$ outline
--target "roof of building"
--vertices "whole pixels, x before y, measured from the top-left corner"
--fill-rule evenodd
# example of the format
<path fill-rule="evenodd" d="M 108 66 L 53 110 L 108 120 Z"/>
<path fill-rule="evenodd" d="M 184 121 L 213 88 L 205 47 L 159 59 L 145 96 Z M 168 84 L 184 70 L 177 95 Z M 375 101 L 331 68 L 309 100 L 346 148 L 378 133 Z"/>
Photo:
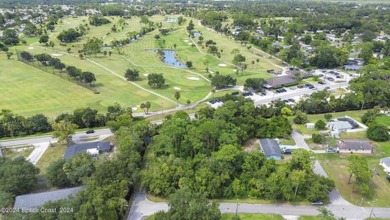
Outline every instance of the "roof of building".
<path fill-rule="evenodd" d="M 355 65 L 344 65 L 344 68 L 348 70 L 355 70 L 356 71 L 361 69 L 362 67 L 363 66 Z"/>
<path fill-rule="evenodd" d="M 380 160 L 381 162 L 382 163 L 389 167 L 390 167 L 390 157 L 385 157 L 387 158 L 383 158 Z"/>
<path fill-rule="evenodd" d="M 275 140 L 266 138 L 268 139 L 260 139 L 260 145 L 263 152 L 266 156 L 266 157 L 277 156 L 281 157 L 281 150 L 279 144 Z"/>
<path fill-rule="evenodd" d="M 338 146 L 340 150 L 371 150 L 373 149 L 373 145 L 368 141 L 356 140 L 340 140 L 337 144 L 337 148 Z"/>
<path fill-rule="evenodd" d="M 296 83 L 297 81 L 294 76 L 286 75 L 288 76 L 283 76 L 271 78 L 266 80 L 268 86 L 272 88 L 273 87 L 277 87 L 292 84 Z"/>
<path fill-rule="evenodd" d="M 20 195 L 15 198 L 15 201 L 14 208 L 35 208 L 43 205 L 47 202 L 51 201 L 55 201 L 68 198 L 70 195 L 75 196 L 83 187 L 81 186 L 79 187 L 78 187 L 63 189 L 58 190 L 39 193 Z"/>
<path fill-rule="evenodd" d="M 110 151 L 111 147 L 110 142 L 86 142 L 88 143 L 76 144 L 72 145 L 67 147 L 64 155 L 64 159 L 68 159 L 74 156 L 79 153 L 85 152 L 89 149 L 97 148 L 99 151 L 100 152 L 106 152 Z"/>
<path fill-rule="evenodd" d="M 354 127 L 347 121 L 333 121 L 331 122 L 327 122 L 326 127 L 327 127 L 331 130 L 342 130 L 351 129 Z"/>

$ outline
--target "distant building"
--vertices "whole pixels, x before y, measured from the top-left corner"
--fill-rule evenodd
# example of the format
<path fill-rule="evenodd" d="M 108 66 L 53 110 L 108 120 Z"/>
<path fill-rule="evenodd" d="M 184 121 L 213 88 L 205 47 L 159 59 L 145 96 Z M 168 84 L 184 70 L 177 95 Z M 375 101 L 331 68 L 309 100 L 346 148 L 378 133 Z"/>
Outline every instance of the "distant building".
<path fill-rule="evenodd" d="M 357 65 L 344 65 L 344 69 L 350 71 L 359 71 L 362 67 L 363 66 Z"/>
<path fill-rule="evenodd" d="M 62 199 L 66 199 L 70 196 L 74 196 L 84 187 L 80 186 L 82 187 L 78 187 L 63 189 L 46 192 L 30 194 L 20 195 L 15 198 L 15 201 L 14 208 L 36 208 L 43 205 L 47 202 L 52 201 L 57 201 Z"/>
<path fill-rule="evenodd" d="M 88 153 L 93 156 L 97 156 L 97 154 L 102 153 L 106 153 L 111 151 L 111 148 L 112 146 L 110 142 L 86 142 L 88 143 L 76 144 L 72 145 L 67 147 L 64 155 L 64 159 L 68 159 L 80 153 L 84 152 Z"/>
<path fill-rule="evenodd" d="M 287 76 L 283 76 L 271 78 L 266 80 L 266 84 L 263 86 L 268 89 L 269 89 L 281 87 L 286 86 L 293 85 L 299 82 L 297 80 L 294 76 L 288 75 Z"/>
<path fill-rule="evenodd" d="M 268 139 L 260 139 L 260 147 L 262 151 L 265 155 L 267 159 L 271 159 L 272 158 L 276 160 L 281 160 L 282 156 L 281 150 L 279 144 L 275 140 L 266 138 Z"/>
<path fill-rule="evenodd" d="M 341 140 L 336 144 L 338 149 L 339 153 L 350 153 L 367 154 L 371 154 L 373 151 L 374 147 L 369 141 L 355 140 Z"/>
<path fill-rule="evenodd" d="M 380 161 L 379 165 L 383 167 L 383 171 L 387 174 L 390 175 L 390 157 L 388 157 L 380 159 Z"/>

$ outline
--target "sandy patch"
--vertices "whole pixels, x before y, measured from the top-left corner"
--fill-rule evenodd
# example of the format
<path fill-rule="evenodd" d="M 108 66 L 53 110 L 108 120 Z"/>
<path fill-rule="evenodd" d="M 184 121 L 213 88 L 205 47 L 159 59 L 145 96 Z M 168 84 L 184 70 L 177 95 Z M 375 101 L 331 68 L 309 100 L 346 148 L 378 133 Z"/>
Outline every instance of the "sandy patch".
<path fill-rule="evenodd" d="M 213 71 L 209 70 L 208 72 L 212 74 L 215 73 Z"/>
<path fill-rule="evenodd" d="M 227 65 L 223 63 L 219 63 L 221 64 L 218 64 L 218 66 L 222 67 L 226 67 Z"/>
<path fill-rule="evenodd" d="M 188 45 L 192 45 L 192 43 L 188 43 Z"/>
<path fill-rule="evenodd" d="M 63 54 L 52 54 L 52 56 L 57 57 L 63 56 Z"/>
<path fill-rule="evenodd" d="M 174 90 L 182 90 L 178 87 L 174 87 Z"/>
<path fill-rule="evenodd" d="M 186 42 L 186 43 L 190 41 L 186 39 L 183 41 Z"/>
<path fill-rule="evenodd" d="M 136 111 L 138 109 L 137 105 L 136 107 L 132 107 L 132 111 Z"/>
<path fill-rule="evenodd" d="M 146 77 L 150 74 L 142 74 Z"/>
<path fill-rule="evenodd" d="M 35 48 L 34 47 L 30 47 L 27 49 L 31 50 Z"/>
<path fill-rule="evenodd" d="M 187 77 L 187 79 L 192 80 L 198 81 L 200 79 L 197 77 Z"/>

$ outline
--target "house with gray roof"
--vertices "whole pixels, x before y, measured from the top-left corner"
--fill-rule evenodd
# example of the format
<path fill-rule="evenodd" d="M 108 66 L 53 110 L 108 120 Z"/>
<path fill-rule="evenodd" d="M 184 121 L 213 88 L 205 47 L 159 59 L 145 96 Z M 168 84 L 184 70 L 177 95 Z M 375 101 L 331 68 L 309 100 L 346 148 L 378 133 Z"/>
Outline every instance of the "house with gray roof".
<path fill-rule="evenodd" d="M 379 165 L 383 167 L 383 170 L 385 173 L 390 175 L 390 157 L 388 157 L 380 159 L 380 161 Z"/>
<path fill-rule="evenodd" d="M 341 153 L 350 153 L 367 154 L 371 154 L 373 151 L 374 147 L 369 141 L 359 140 L 341 140 L 336 144 L 338 152 Z"/>
<path fill-rule="evenodd" d="M 20 195 L 15 198 L 15 201 L 14 208 L 21 208 L 19 209 L 26 208 L 24 209 L 32 208 L 36 208 L 43 205 L 47 202 L 52 201 L 57 201 L 62 199 L 66 199 L 70 196 L 76 196 L 79 191 L 84 187 L 81 186 L 79 187 L 69 188 L 39 193 Z"/>
<path fill-rule="evenodd" d="M 277 141 L 270 139 L 266 138 L 268 139 L 260 139 L 260 148 L 265 155 L 267 159 L 271 159 L 272 158 L 276 160 L 280 160 L 282 157 L 282 155 L 280 147 Z"/>
<path fill-rule="evenodd" d="M 94 151 L 94 152 L 97 151 L 100 153 L 107 153 L 111 151 L 112 146 L 110 142 L 88 142 L 86 143 L 76 144 L 68 146 L 64 154 L 64 159 L 68 159 L 80 153 L 86 152 L 86 153 Z M 91 150 L 94 149 L 96 150 Z"/>
<path fill-rule="evenodd" d="M 326 123 L 326 127 L 330 130 L 331 134 L 331 136 L 335 137 L 339 137 L 339 135 L 341 132 L 345 132 L 350 129 L 353 129 L 353 126 L 347 121 L 343 121 L 335 120 Z"/>

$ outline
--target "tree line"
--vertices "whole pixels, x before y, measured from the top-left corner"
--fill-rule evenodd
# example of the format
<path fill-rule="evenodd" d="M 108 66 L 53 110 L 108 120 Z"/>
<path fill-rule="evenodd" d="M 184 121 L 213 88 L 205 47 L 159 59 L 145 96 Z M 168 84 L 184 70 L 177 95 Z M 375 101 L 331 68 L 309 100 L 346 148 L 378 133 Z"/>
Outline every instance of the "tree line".
<path fill-rule="evenodd" d="M 83 71 L 80 69 L 73 66 L 67 66 L 63 63 L 62 63 L 60 59 L 51 57 L 50 55 L 45 53 L 33 55 L 28 52 L 24 51 L 23 51 L 16 53 L 19 55 L 18 58 L 28 63 L 29 64 L 35 61 L 42 65 L 42 66 L 46 68 L 39 68 L 46 71 L 47 71 L 47 67 L 49 66 L 53 68 L 53 70 L 58 70 L 60 74 L 65 71 L 71 79 L 77 82 L 82 83 L 89 84 L 89 86 L 92 86 L 92 83 L 96 81 L 96 79 L 95 75 L 91 72 L 87 71 Z"/>
<path fill-rule="evenodd" d="M 166 119 L 159 129 L 149 148 L 154 154 L 146 169 L 142 171 L 143 183 L 149 193 L 159 196 L 169 196 L 178 190 L 187 188 L 194 192 L 203 194 L 208 198 L 243 198 L 247 197 L 283 201 L 300 201 L 304 200 L 315 201 L 328 199 L 328 194 L 334 186 L 333 182 L 327 178 L 313 174 L 311 156 L 307 151 L 295 151 L 292 160 L 282 165 L 277 165 L 273 159 L 267 160 L 264 155 L 258 151 L 250 152 L 245 152 L 240 149 L 244 142 L 251 138 L 270 138 L 283 137 L 289 135 L 292 127 L 285 116 L 272 116 L 268 119 L 263 117 L 260 109 L 254 107 L 252 102 L 241 97 L 225 97 L 225 105 L 217 109 L 207 108 L 200 109 L 196 114 L 196 119 L 191 121 L 186 113 L 179 111 L 173 116 Z"/>

